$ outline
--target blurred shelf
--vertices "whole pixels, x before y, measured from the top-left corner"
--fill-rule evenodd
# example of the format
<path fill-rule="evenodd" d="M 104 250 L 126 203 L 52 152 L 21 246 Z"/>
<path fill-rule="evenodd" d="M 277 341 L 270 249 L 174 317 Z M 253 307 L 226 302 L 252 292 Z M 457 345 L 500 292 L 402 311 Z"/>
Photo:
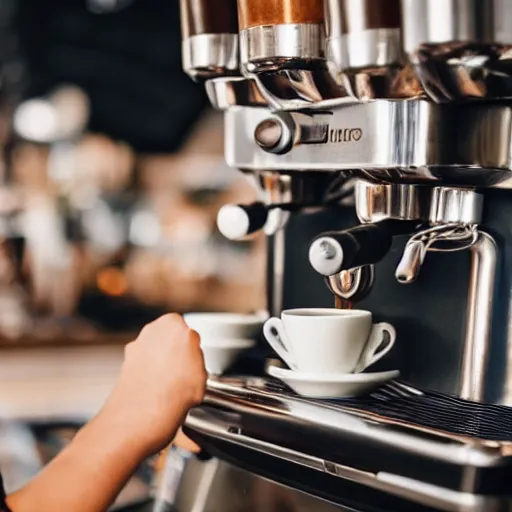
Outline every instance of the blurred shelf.
<path fill-rule="evenodd" d="M 59 418 L 86 420 L 98 412 L 114 386 L 123 360 L 124 348 L 122 344 L 101 345 L 87 346 L 33 347 L 29 350 L 17 347 L 4 347 L 0 354 L 0 419 L 37 420 L 47 420 Z"/>
<path fill-rule="evenodd" d="M 33 336 L 26 336 L 15 339 L 8 339 L 0 336 L 0 353 L 5 350 L 9 350 L 16 349 L 23 350 L 41 347 L 55 348 L 60 347 L 90 347 L 110 345 L 124 345 L 135 339 L 139 333 L 135 332 L 107 333 L 97 333 L 86 338 L 75 338 L 64 336 L 50 339 L 40 338 Z"/>

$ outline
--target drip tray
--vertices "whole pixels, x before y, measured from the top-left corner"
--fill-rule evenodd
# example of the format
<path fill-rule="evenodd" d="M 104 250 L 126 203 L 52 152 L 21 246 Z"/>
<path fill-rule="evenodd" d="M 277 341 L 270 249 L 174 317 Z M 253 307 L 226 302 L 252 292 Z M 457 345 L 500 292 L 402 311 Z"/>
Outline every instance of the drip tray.
<path fill-rule="evenodd" d="M 471 402 L 446 394 L 418 389 L 395 380 L 392 384 L 387 384 L 365 397 L 334 400 L 311 400 L 311 402 L 338 408 L 342 411 L 349 409 L 375 414 L 381 417 L 406 423 L 412 427 L 432 429 L 458 436 L 472 437 L 481 440 L 503 442 L 512 442 L 512 408 L 504 406 Z M 299 396 L 278 380 L 268 380 L 259 384 L 269 392 L 299 398 Z"/>
<path fill-rule="evenodd" d="M 186 431 L 190 437 L 216 455 L 257 473 L 344 505 L 348 495 L 357 496 L 357 490 L 343 491 L 342 481 L 365 487 L 365 500 L 373 492 L 380 494 L 379 507 L 367 510 L 389 510 L 395 512 L 403 510 L 495 511 L 512 510 L 512 409 L 506 407 L 473 403 L 440 393 L 416 389 L 400 381 L 391 382 L 366 397 L 337 400 L 306 399 L 297 395 L 279 381 L 269 378 L 250 377 L 232 378 L 210 379 L 205 404 L 192 411 L 186 421 Z M 382 505 L 388 495 L 398 499 L 387 508 Z"/>

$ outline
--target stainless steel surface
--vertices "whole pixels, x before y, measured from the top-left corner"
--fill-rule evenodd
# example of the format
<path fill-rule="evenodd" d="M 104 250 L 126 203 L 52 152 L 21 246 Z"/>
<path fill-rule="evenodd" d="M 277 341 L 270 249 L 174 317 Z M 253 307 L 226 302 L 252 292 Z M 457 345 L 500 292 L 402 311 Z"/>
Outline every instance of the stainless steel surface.
<path fill-rule="evenodd" d="M 404 100 L 414 98 L 421 98 L 425 97 L 425 93 L 414 70 L 411 65 L 408 64 L 403 67 L 367 68 L 339 72 L 337 80 L 342 84 L 345 89 L 347 94 L 354 98 L 362 101 L 366 101 L 380 99 L 400 99 Z"/>
<path fill-rule="evenodd" d="M 241 65 L 244 73 L 254 77 L 263 96 L 271 108 L 280 110 L 300 108 L 325 100 L 348 96 L 345 88 L 339 84 L 331 73 L 324 58 L 324 27 L 320 24 L 280 24 L 253 27 L 240 32 Z"/>
<path fill-rule="evenodd" d="M 431 429 L 411 426 L 407 432 L 392 420 L 379 417 L 379 423 L 374 415 L 360 410 L 354 411 L 348 404 L 341 413 L 338 406 L 327 402 L 316 402 L 296 396 L 280 394 L 267 390 L 265 378 L 251 377 L 240 378 L 220 378 L 208 380 L 205 405 L 225 409 L 237 414 L 253 414 L 260 418 L 269 420 L 273 415 L 280 415 L 298 426 L 306 423 L 315 430 L 332 429 L 337 432 L 353 435 L 355 440 L 376 441 L 397 450 L 402 450 L 434 458 L 461 466 L 472 465 L 480 467 L 494 467 L 503 462 L 502 458 L 508 451 L 509 443 L 488 442 L 476 439 L 466 445 L 467 437 L 447 434 Z M 407 396 L 422 395 L 420 390 L 398 383 L 393 383 L 397 390 Z M 186 425 L 190 424 L 187 417 Z"/>
<path fill-rule="evenodd" d="M 500 503 L 498 499 L 475 495 L 470 493 L 458 492 L 405 477 L 384 472 L 376 472 L 364 471 L 331 461 L 243 435 L 240 430 L 228 423 L 222 423 L 214 416 L 199 410 L 191 411 L 187 419 L 187 425 L 199 433 L 238 445 L 275 458 L 283 460 L 343 479 L 348 480 L 410 500 L 414 503 L 430 506 L 440 510 L 452 512 L 475 512 L 499 510 Z"/>
<path fill-rule="evenodd" d="M 471 260 L 465 337 L 463 343 L 463 355 L 460 382 L 460 396 L 469 400 L 484 401 L 486 391 L 485 387 L 487 366 L 491 349 L 491 335 L 493 304 L 495 292 L 495 284 L 498 253 L 495 240 L 488 234 L 479 230 L 477 240 L 470 248 Z M 507 344 L 511 344 L 511 340 L 507 340 Z"/>
<path fill-rule="evenodd" d="M 431 189 L 427 187 L 423 187 L 414 185 L 392 184 L 373 183 L 363 180 L 357 180 L 355 187 L 355 206 L 358 219 L 362 223 L 372 223 L 390 219 L 407 221 L 426 220 L 429 212 Z"/>
<path fill-rule="evenodd" d="M 346 101 L 351 101 L 347 91 L 343 85 L 339 83 L 329 69 L 325 61 L 310 61 L 306 69 L 294 68 L 290 65 L 278 70 L 263 72 L 253 75 L 260 89 L 261 93 L 273 110 L 290 110 L 311 107 L 325 101 L 342 98 Z"/>
<path fill-rule="evenodd" d="M 326 192 L 333 188 L 339 181 L 339 175 L 334 173 L 327 172 L 309 173 L 263 171 L 246 173 L 250 180 L 256 187 L 260 194 L 260 197 L 263 202 L 270 205 L 284 205 L 286 204 L 306 207 L 324 205 L 326 197 Z M 341 184 L 340 191 L 342 191 L 345 184 Z M 333 193 L 338 192 L 337 188 Z M 272 211 L 277 210 L 274 207 Z"/>
<path fill-rule="evenodd" d="M 203 471 L 199 486 L 196 489 L 194 505 L 190 512 L 204 512 L 206 506 L 213 486 L 215 481 L 215 477 L 217 472 L 219 461 L 215 459 L 209 461 Z"/>
<path fill-rule="evenodd" d="M 350 33 L 336 37 L 328 37 L 326 41 L 326 57 L 328 61 L 332 62 L 338 71 L 351 70 L 369 68 L 379 68 L 389 66 L 395 66 L 403 61 L 402 54 L 401 37 L 401 33 L 399 29 L 370 29 L 359 32 Z"/>
<path fill-rule="evenodd" d="M 193 459 L 188 462 L 184 472 L 183 484 L 177 496 L 177 510 L 184 512 L 280 512 L 285 511 L 290 512 L 349 512 L 349 510 L 290 488 L 282 486 L 225 462 L 216 460 L 204 462 Z M 193 506 L 196 500 L 196 491 L 206 467 L 215 463 L 215 471 L 210 489 L 202 509 Z"/>
<path fill-rule="evenodd" d="M 404 44 L 405 50 L 409 53 L 413 53 L 422 43 L 433 44 L 454 42 L 490 43 L 507 44 L 512 43 L 512 5 L 507 0 L 446 0 L 402 0 L 402 5 Z"/>
<path fill-rule="evenodd" d="M 164 468 L 155 494 L 153 512 L 169 512 L 175 505 L 181 482 L 188 460 L 194 455 L 192 454 L 174 446 L 168 449 Z"/>
<path fill-rule="evenodd" d="M 326 57 L 337 76 L 338 81 L 343 84 L 348 94 L 361 100 L 417 97 L 422 95 L 423 91 L 411 68 L 407 65 L 402 46 L 400 23 L 400 0 L 388 0 L 384 2 L 373 2 L 369 0 L 329 0 L 325 3 L 326 13 Z"/>
<path fill-rule="evenodd" d="M 473 224 L 477 224 L 481 222 L 482 218 L 483 205 L 484 199 L 483 195 L 472 190 L 449 187 L 435 187 L 432 192 L 432 196 L 429 219 L 430 223 L 433 225 L 452 223 Z"/>
<path fill-rule="evenodd" d="M 482 98 L 489 99 L 510 98 L 512 94 L 512 82 L 510 52 L 512 41 L 512 4 L 506 0 L 490 0 L 485 2 L 478 0 L 403 0 L 403 17 L 404 45 L 410 59 L 416 67 L 420 79 L 427 93 L 437 101 L 448 101 L 464 98 Z"/>
<path fill-rule="evenodd" d="M 286 155 L 275 155 L 263 150 L 255 144 L 252 135 L 258 124 L 269 115 L 265 109 L 244 108 L 230 109 L 225 113 L 226 159 L 230 166 L 245 170 L 260 171 L 264 169 L 294 172 L 327 170 L 348 171 L 355 177 L 398 183 L 434 183 L 450 185 L 501 188 L 512 188 L 511 162 L 512 108 L 505 106 L 488 106 L 477 104 L 456 106 L 438 105 L 415 99 L 406 101 L 380 101 L 334 105 L 328 102 L 318 104 L 309 116 L 289 112 L 301 131 L 305 125 L 309 130 L 327 129 L 327 137 L 324 143 L 295 145 Z"/>
<path fill-rule="evenodd" d="M 284 460 L 297 465 L 297 471 L 304 467 L 350 481 L 441 510 L 456 511 L 507 510 L 499 507 L 509 502 L 508 496 L 499 500 L 492 496 L 474 494 L 469 485 L 459 490 L 413 479 L 413 472 L 395 473 L 386 470 L 382 460 L 367 458 L 363 465 L 346 463 L 336 457 L 344 453 L 342 446 L 357 445 L 375 453 L 384 446 L 398 455 L 413 455 L 466 468 L 500 467 L 504 460 L 503 455 L 507 450 L 508 443 L 498 443 L 475 440 L 471 442 L 466 438 L 425 428 L 418 429 L 362 411 L 318 401 L 314 402 L 295 396 L 285 395 L 266 389 L 264 379 L 253 378 L 237 379 L 221 378 L 209 381 L 205 406 L 191 411 L 186 421 L 187 427 L 209 438 L 226 442 L 271 458 Z M 304 434 L 310 432 L 311 439 L 323 438 L 337 445 L 330 458 L 320 455 L 320 446 L 306 441 L 300 436 L 283 444 L 275 443 L 275 434 L 271 435 L 272 425 L 279 430 L 283 424 Z M 419 391 L 396 383 L 396 391 L 405 396 L 416 396 Z M 256 423 L 267 427 L 254 436 L 250 426 Z"/>
<path fill-rule="evenodd" d="M 212 497 L 214 506 L 220 505 L 215 500 L 217 496 L 219 469 L 222 463 L 216 459 L 205 461 L 198 460 L 194 455 L 188 458 L 181 474 L 180 486 L 176 491 L 172 504 L 172 508 L 166 510 L 171 511 L 178 510 L 181 512 L 208 512 L 212 506 Z M 228 505 L 230 500 L 223 500 L 223 505 Z M 240 503 L 232 499 L 233 505 Z"/>
<path fill-rule="evenodd" d="M 243 69 L 250 73 L 256 73 L 280 69 L 288 64 L 295 68 L 300 69 L 300 65 L 312 59 L 324 59 L 324 27 L 319 24 L 280 24 L 251 27 L 240 32 L 240 58 Z"/>
<path fill-rule="evenodd" d="M 226 75 L 238 74 L 239 68 L 238 35 L 234 34 L 199 34 L 183 39 L 182 44 L 182 58 L 184 71 L 194 78 L 209 78 Z"/>
<path fill-rule="evenodd" d="M 326 12 L 326 51 L 328 60 L 334 63 L 338 71 L 350 69 L 371 68 L 378 68 L 403 64 L 400 24 L 400 5 L 398 0 L 391 2 L 370 2 L 358 0 L 327 0 L 325 4 Z"/>
<path fill-rule="evenodd" d="M 221 77 L 208 80 L 205 84 L 205 88 L 210 102 L 213 107 L 219 110 L 224 110 L 237 105 L 241 106 L 262 107 L 268 106 L 267 102 L 262 95 L 256 83 L 253 79 L 240 77 Z"/>

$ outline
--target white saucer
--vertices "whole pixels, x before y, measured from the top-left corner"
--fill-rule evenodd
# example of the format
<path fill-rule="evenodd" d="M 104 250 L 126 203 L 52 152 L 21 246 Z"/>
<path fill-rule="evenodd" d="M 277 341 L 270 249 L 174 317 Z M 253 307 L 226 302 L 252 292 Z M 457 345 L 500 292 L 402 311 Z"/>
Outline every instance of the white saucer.
<path fill-rule="evenodd" d="M 369 392 L 390 380 L 397 378 L 401 372 L 397 370 L 382 372 L 347 374 L 318 374 L 299 372 L 274 366 L 271 366 L 267 369 L 269 374 L 285 383 L 298 394 L 306 397 L 323 398 L 345 398 L 358 396 Z"/>

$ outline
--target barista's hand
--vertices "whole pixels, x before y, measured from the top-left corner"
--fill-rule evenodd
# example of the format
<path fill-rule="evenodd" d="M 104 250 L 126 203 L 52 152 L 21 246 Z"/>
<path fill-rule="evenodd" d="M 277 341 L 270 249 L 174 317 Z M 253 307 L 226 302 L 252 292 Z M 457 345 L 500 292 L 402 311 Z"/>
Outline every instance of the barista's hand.
<path fill-rule="evenodd" d="M 115 497 L 144 458 L 166 446 L 171 440 L 180 426 L 188 409 L 202 400 L 205 390 L 206 374 L 198 335 L 189 329 L 179 315 L 167 315 L 146 326 L 135 341 L 127 346 L 124 362 L 118 384 L 100 413 L 78 432 L 70 445 L 64 450 L 31 482 L 7 498 L 8 507 L 15 512 L 71 510 L 75 512 L 95 512 L 109 509 Z"/>
<path fill-rule="evenodd" d="M 128 345 L 125 350 L 125 358 L 117 386 L 106 404 L 103 413 L 119 415 L 135 442 L 140 442 L 144 453 L 153 453 L 165 447 L 172 439 L 189 409 L 203 401 L 206 382 L 206 372 L 198 333 L 189 329 L 180 315 L 170 314 L 162 317 L 144 327 L 136 340 Z"/>

